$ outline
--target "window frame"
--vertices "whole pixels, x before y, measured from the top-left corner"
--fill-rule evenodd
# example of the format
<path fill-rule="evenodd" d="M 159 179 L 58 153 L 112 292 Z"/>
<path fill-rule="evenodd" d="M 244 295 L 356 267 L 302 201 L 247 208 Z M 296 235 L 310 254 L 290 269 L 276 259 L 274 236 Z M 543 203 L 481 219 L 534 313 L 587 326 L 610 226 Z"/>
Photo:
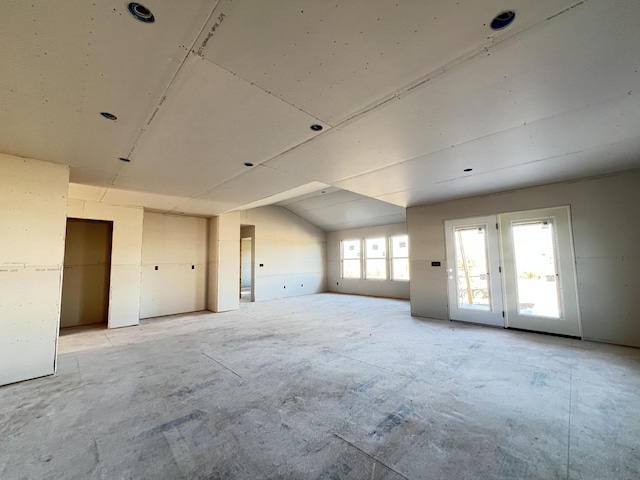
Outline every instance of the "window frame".
<path fill-rule="evenodd" d="M 389 259 L 389 281 L 410 282 L 409 259 L 409 254 L 408 250 L 409 246 L 409 237 L 407 233 L 403 234 L 397 234 L 389 236 L 389 247 L 390 253 L 388 257 Z M 407 263 L 407 270 L 408 278 L 394 278 L 395 275 L 394 260 L 403 260 L 406 259 Z M 395 251 L 393 239 L 399 237 L 405 237 L 407 243 L 406 252 L 406 256 L 398 256 Z"/>
<path fill-rule="evenodd" d="M 340 270 L 341 279 L 352 280 L 360 280 L 364 279 L 363 264 L 363 240 L 360 238 L 356 239 L 342 239 L 340 242 Z M 344 265 L 345 260 L 349 262 L 357 261 L 359 265 L 359 276 L 345 276 L 345 272 Z M 346 242 L 357 242 L 359 250 L 357 254 L 357 258 L 345 258 L 345 251 L 344 247 Z"/>
<path fill-rule="evenodd" d="M 383 236 L 381 237 L 373 237 L 364 239 L 364 263 L 363 276 L 365 280 L 382 281 L 389 280 L 389 263 L 388 258 L 389 236 Z M 367 274 L 367 264 L 368 260 L 383 260 L 384 268 L 384 277 L 369 277 Z M 367 241 L 377 241 L 381 239 L 384 249 L 381 256 L 375 257 L 369 257 L 368 250 Z"/>

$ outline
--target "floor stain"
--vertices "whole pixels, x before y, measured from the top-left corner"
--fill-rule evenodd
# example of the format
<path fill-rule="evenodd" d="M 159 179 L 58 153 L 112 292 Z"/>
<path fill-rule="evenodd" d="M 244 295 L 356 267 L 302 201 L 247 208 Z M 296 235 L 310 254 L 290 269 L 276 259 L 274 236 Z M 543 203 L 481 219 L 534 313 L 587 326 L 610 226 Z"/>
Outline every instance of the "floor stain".
<path fill-rule="evenodd" d="M 372 378 L 361 384 L 357 386 L 352 389 L 352 393 L 361 393 L 365 392 L 375 386 L 382 378 L 382 376 L 376 376 Z"/>
<path fill-rule="evenodd" d="M 532 377 L 531 382 L 530 380 L 530 385 L 537 388 L 541 388 L 547 386 L 546 382 L 547 374 L 546 374 L 542 372 L 535 372 Z"/>
<path fill-rule="evenodd" d="M 394 429 L 403 423 L 407 418 L 413 411 L 412 407 L 404 405 L 401 405 L 396 411 L 390 414 L 381 422 L 377 425 L 376 429 L 372 432 L 371 436 L 382 436 L 382 434 L 390 433 Z"/>
<path fill-rule="evenodd" d="M 144 433 L 143 432 L 143 436 L 150 437 L 162 433 L 171 429 L 182 425 L 186 423 L 197 419 L 206 414 L 200 410 L 196 410 L 187 415 L 178 418 L 174 420 L 160 425 Z"/>

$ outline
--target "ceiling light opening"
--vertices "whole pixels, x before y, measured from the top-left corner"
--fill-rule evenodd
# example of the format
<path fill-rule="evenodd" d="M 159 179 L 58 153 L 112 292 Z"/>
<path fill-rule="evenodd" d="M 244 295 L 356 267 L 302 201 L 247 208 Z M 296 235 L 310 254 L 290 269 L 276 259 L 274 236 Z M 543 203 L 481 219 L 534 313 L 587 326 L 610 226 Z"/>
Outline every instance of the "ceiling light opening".
<path fill-rule="evenodd" d="M 117 121 L 117 116 L 114 115 L 108 112 L 101 112 L 100 115 L 109 120 L 115 121 L 116 119 Z"/>
<path fill-rule="evenodd" d="M 310 126 L 310 129 L 314 131 L 320 131 L 324 128 L 320 125 L 318 124 L 314 124 Z"/>
<path fill-rule="evenodd" d="M 467 168 L 462 171 L 466 172 L 470 172 L 474 169 L 471 168 Z"/>
<path fill-rule="evenodd" d="M 138 20 L 147 23 L 153 23 L 155 20 L 154 16 L 149 9 L 138 3 L 132 2 L 128 4 L 128 10 L 132 16 Z"/>
<path fill-rule="evenodd" d="M 244 166 L 249 167 L 253 167 L 254 165 L 254 164 L 249 162 L 245 162 L 244 165 Z"/>
<path fill-rule="evenodd" d="M 513 22 L 515 18 L 515 11 L 505 11 L 496 16 L 492 21 L 490 25 L 493 30 L 500 30 L 505 28 Z"/>
<path fill-rule="evenodd" d="M 125 162 L 129 163 L 130 161 L 130 159 L 123 157 L 119 157 L 119 160 Z"/>

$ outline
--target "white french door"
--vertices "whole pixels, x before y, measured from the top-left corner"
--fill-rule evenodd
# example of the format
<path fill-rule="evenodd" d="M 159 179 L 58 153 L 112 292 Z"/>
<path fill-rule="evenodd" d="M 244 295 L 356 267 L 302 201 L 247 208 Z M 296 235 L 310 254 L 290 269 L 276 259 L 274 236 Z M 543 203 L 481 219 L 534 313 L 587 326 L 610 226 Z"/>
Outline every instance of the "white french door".
<path fill-rule="evenodd" d="M 445 231 L 447 254 L 447 270 L 449 293 L 449 318 L 455 320 L 581 337 L 580 317 L 569 207 L 555 207 L 521 212 L 445 221 Z"/>
<path fill-rule="evenodd" d="M 569 207 L 556 207 L 536 210 L 503 214 L 499 215 L 501 238 L 505 298 L 506 326 L 516 328 L 573 336 L 581 336 L 575 267 L 569 212 Z"/>
<path fill-rule="evenodd" d="M 447 266 L 449 301 L 450 319 L 497 326 L 504 326 L 502 293 L 500 276 L 499 245 L 496 216 L 486 216 L 467 219 L 445 221 L 445 229 L 447 252 Z"/>

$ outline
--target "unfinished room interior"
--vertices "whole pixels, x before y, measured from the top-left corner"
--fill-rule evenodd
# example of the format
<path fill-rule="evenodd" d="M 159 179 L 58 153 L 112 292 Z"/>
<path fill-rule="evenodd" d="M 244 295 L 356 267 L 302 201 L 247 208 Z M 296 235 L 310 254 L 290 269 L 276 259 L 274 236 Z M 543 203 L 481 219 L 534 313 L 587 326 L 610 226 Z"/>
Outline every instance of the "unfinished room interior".
<path fill-rule="evenodd" d="M 640 3 L 636 0 L 261 0 L 119 1 L 3 0 L 0 11 L 0 479 L 18 479 L 640 479 Z"/>

